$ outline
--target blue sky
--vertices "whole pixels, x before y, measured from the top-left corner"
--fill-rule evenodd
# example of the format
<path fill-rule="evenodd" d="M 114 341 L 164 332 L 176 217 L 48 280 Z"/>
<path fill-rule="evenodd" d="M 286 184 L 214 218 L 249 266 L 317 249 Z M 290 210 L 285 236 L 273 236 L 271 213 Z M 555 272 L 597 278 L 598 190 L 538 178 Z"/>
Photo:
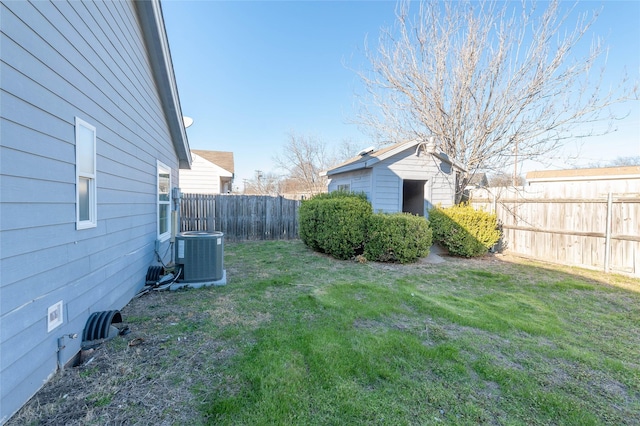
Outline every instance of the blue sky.
<path fill-rule="evenodd" d="M 164 0 L 163 10 L 183 112 L 194 119 L 194 123 L 187 131 L 191 148 L 234 152 L 237 187 L 246 178 L 252 178 L 255 170 L 276 171 L 272 157 L 281 151 L 289 132 L 320 138 L 333 146 L 350 139 L 362 147 L 372 145 L 370 139 L 351 121 L 355 115 L 355 93 L 361 89 L 356 72 L 367 66 L 364 54 L 365 38 L 373 47 L 381 28 L 393 25 L 395 1 L 285 1 L 273 2 Z M 633 78 L 640 79 L 640 2 L 635 1 L 581 2 L 580 11 L 605 7 L 592 32 L 605 38 L 609 47 L 607 78 L 613 81 L 621 76 L 624 68 Z M 559 168 L 625 156 L 640 155 L 640 106 L 636 102 L 623 108 L 632 114 L 617 124 L 618 131 L 603 138 L 592 138 L 567 145 L 563 155 L 580 155 L 580 159 L 569 163 L 560 159 L 544 165 L 528 164 L 525 169 L 538 169 L 548 166 Z"/>

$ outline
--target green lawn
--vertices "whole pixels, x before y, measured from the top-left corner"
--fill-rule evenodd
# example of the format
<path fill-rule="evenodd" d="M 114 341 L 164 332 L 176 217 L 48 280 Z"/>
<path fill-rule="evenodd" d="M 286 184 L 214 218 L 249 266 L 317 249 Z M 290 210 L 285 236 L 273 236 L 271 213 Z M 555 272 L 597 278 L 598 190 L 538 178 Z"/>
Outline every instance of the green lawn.
<path fill-rule="evenodd" d="M 183 333 L 190 333 L 198 339 L 222 342 L 218 350 L 228 354 L 200 369 L 194 388 L 203 418 L 210 424 L 249 425 L 284 424 L 314 425 L 533 424 L 640 424 L 640 281 L 567 268 L 560 269 L 536 264 L 511 263 L 495 258 L 476 260 L 451 259 L 441 264 L 396 265 L 340 261 L 309 251 L 301 242 L 226 243 L 225 262 L 229 285 L 174 293 L 172 303 L 189 306 L 192 315 L 174 325 Z"/>

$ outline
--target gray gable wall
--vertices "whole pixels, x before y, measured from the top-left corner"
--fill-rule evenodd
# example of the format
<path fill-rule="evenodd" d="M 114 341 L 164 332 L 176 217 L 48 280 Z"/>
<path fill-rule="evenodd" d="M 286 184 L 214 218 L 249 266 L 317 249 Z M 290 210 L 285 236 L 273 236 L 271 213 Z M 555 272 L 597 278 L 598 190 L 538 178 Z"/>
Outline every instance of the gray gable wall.
<path fill-rule="evenodd" d="M 122 308 L 143 286 L 147 268 L 155 263 L 154 248 L 156 236 L 156 169 L 158 160 L 172 168 L 172 186 L 178 186 L 178 160 L 162 102 L 158 92 L 135 7 L 132 2 L 18 2 L 0 3 L 1 70 L 0 96 L 0 425 L 28 400 L 57 369 L 57 339 L 65 334 L 81 334 L 90 313 Z M 75 230 L 75 120 L 76 116 L 96 127 L 97 143 L 97 228 Z M 47 307 L 63 300 L 64 323 L 47 333 Z M 67 339 L 61 358 L 67 362 L 80 350 L 80 341 Z"/>

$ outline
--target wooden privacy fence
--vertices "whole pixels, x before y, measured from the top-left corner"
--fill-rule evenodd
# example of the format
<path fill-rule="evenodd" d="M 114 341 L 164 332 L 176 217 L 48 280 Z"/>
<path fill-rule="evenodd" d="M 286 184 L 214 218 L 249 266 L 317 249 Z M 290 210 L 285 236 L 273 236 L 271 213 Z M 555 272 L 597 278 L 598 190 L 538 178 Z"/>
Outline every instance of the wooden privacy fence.
<path fill-rule="evenodd" d="M 249 240 L 263 240 L 294 239 L 298 238 L 298 211 L 300 204 L 300 200 L 290 200 L 282 197 L 243 195 L 234 195 L 218 194 L 214 195 L 192 194 L 182 194 L 180 215 L 181 219 L 180 228 L 181 232 L 190 231 L 220 231 L 224 233 L 226 240 L 236 241 Z"/>
<path fill-rule="evenodd" d="M 490 188 L 473 190 L 470 201 L 473 207 L 495 212 L 503 231 L 502 248 L 511 253 L 567 265 L 573 265 L 636 276 L 640 276 L 640 193 L 605 193 L 583 198 L 551 196 L 546 191 L 528 191 L 524 188 Z"/>

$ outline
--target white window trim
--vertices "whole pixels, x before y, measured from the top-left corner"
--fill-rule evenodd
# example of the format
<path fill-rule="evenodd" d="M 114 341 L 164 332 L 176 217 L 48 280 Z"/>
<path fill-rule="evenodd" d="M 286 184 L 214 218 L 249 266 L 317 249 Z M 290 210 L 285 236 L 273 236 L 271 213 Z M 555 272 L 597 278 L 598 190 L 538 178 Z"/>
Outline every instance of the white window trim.
<path fill-rule="evenodd" d="M 156 197 L 157 209 L 156 213 L 157 229 L 157 239 L 163 242 L 168 240 L 171 235 L 172 222 L 171 218 L 172 186 L 172 169 L 157 159 L 156 180 Z M 169 174 L 169 201 L 160 201 L 159 197 L 160 177 L 160 172 L 165 172 Z M 160 205 L 169 205 L 168 216 L 168 227 L 166 232 L 161 234 L 160 231 Z"/>
<path fill-rule="evenodd" d="M 96 162 L 96 127 L 75 116 L 75 122 L 76 170 L 76 230 L 87 229 L 97 227 L 97 198 L 96 171 L 97 167 Z M 80 163 L 78 146 L 79 140 L 79 136 L 78 127 L 83 127 L 89 130 L 93 133 L 93 173 L 87 173 L 80 170 L 79 163 Z M 89 179 L 89 220 L 80 220 L 80 178 Z"/>

